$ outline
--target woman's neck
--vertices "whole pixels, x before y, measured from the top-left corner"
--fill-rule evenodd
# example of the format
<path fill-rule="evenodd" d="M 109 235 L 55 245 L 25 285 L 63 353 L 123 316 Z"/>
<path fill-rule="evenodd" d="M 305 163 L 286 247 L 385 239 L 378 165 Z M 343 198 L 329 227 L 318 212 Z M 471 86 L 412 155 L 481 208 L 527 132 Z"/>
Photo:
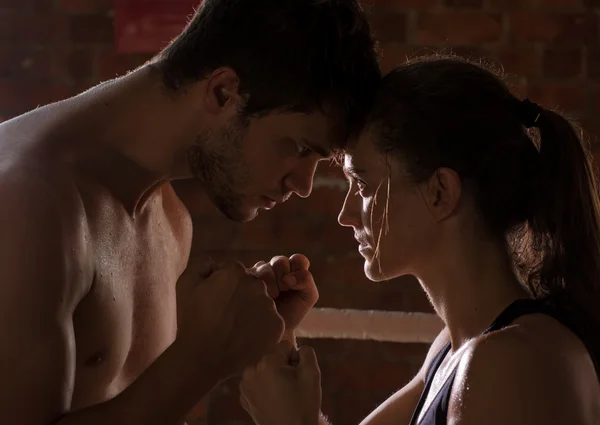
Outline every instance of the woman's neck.
<path fill-rule="evenodd" d="M 434 253 L 424 264 L 427 264 L 417 276 L 428 295 L 436 311 L 446 325 L 451 335 L 452 346 L 454 351 L 471 339 L 482 333 L 509 304 L 517 299 L 530 297 L 528 293 L 514 273 L 509 254 L 502 243 L 482 238 L 480 232 L 469 232 L 462 228 L 460 232 L 455 232 L 459 237 L 447 238 L 441 241 Z"/>

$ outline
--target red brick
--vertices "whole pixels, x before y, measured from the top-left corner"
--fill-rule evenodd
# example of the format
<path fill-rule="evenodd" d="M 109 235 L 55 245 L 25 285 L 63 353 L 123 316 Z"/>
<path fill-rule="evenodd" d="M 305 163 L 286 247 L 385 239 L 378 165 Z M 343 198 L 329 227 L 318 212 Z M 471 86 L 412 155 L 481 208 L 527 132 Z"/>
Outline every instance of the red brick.
<path fill-rule="evenodd" d="M 572 11 L 581 9 L 582 5 L 582 0 L 538 0 L 538 7 L 542 9 L 545 8 L 552 9 L 556 8 L 557 9 L 569 10 Z"/>
<path fill-rule="evenodd" d="M 538 83 L 530 83 L 527 87 L 527 96 L 544 107 L 550 109 L 556 109 L 567 112 L 569 115 L 578 116 L 584 116 L 587 111 L 587 88 L 585 84 L 565 82 L 540 82 Z"/>
<path fill-rule="evenodd" d="M 193 237 L 192 252 L 196 253 L 211 250 L 230 250 L 234 241 L 238 239 L 240 230 L 241 224 L 232 222 L 221 216 L 216 217 L 208 216 L 196 215 L 192 216 L 194 236 Z M 251 249 L 260 249 L 263 245 L 259 239 Z M 273 237 L 269 235 L 271 238 L 269 243 L 272 243 Z"/>
<path fill-rule="evenodd" d="M 57 8 L 67 13 L 72 14 L 79 14 L 92 13 L 106 11 L 111 10 L 113 6 L 113 0 L 57 0 Z"/>
<path fill-rule="evenodd" d="M 97 15 L 91 15 L 69 16 L 69 38 L 72 42 L 79 43 L 112 43 L 114 38 L 113 32 L 113 19 L 108 16 L 99 14 Z"/>
<path fill-rule="evenodd" d="M 491 0 L 491 7 L 507 10 L 506 9 L 533 9 L 540 10 L 562 10 L 571 12 L 582 10 L 582 0 Z"/>
<path fill-rule="evenodd" d="M 490 7 L 493 9 L 497 9 L 501 11 L 521 9 L 526 9 L 537 6 L 537 0 L 490 0 Z"/>
<path fill-rule="evenodd" d="M 587 49 L 586 59 L 587 73 L 588 77 L 594 80 L 600 80 L 600 48 L 591 47 Z"/>
<path fill-rule="evenodd" d="M 425 294 L 420 285 L 414 278 L 404 277 L 384 282 L 373 282 L 367 279 L 364 273 L 364 260 L 359 254 L 355 243 L 353 250 L 345 253 L 322 256 L 312 256 L 310 252 L 305 253 L 311 262 L 311 270 L 320 293 L 320 297 L 317 306 L 321 307 L 410 311 L 431 312 L 432 308 Z"/>
<path fill-rule="evenodd" d="M 388 8 L 390 10 L 400 11 L 413 10 L 425 10 L 438 9 L 441 4 L 443 0 L 372 0 L 374 5 Z"/>
<path fill-rule="evenodd" d="M 53 9 L 53 4 L 52 0 L 2 0 L 2 4 L 0 6 L 0 10 L 3 9 L 7 10 L 9 9 L 21 11 L 40 12 L 47 12 Z"/>
<path fill-rule="evenodd" d="M 217 261 L 224 259 L 235 259 L 250 268 L 258 261 L 268 261 L 276 255 L 284 255 L 289 256 L 295 253 L 301 253 L 307 256 L 311 263 L 310 269 L 320 293 L 320 298 L 316 307 L 323 307 L 349 309 L 375 309 L 391 311 L 397 311 L 434 312 L 426 296 L 419 283 L 414 278 L 408 277 L 397 278 L 386 282 L 372 282 L 366 278 L 363 268 L 364 260 L 359 254 L 355 242 L 352 248 L 343 252 L 329 252 L 323 249 L 307 250 L 293 248 L 283 248 L 276 246 L 265 249 L 258 247 L 246 250 L 220 250 L 211 247 L 193 252 L 196 255 L 210 256 Z"/>
<path fill-rule="evenodd" d="M 13 44 L 0 44 L 0 79 L 8 78 L 20 80 L 27 79 L 42 80 L 46 80 L 50 77 L 49 71 L 52 61 L 51 54 L 46 50 L 40 47 L 26 46 L 19 47 Z"/>
<path fill-rule="evenodd" d="M 356 424 L 398 389 L 407 383 L 421 367 L 428 349 L 427 344 L 403 344 L 369 341 L 322 339 L 301 339 L 298 344 L 311 346 L 316 352 L 321 372 L 322 394 L 322 408 L 333 424 Z M 252 421 L 239 405 L 238 378 L 231 378 L 211 392 L 208 410 L 208 423 L 224 425 L 253 425 Z"/>
<path fill-rule="evenodd" d="M 484 60 L 490 56 L 490 51 L 482 46 L 453 46 L 451 50 L 452 53 L 467 59 L 479 62 L 480 60 Z"/>
<path fill-rule="evenodd" d="M 80 94 L 86 91 L 94 86 L 96 84 L 90 84 L 90 82 L 77 82 L 69 84 L 69 96 L 72 97 Z"/>
<path fill-rule="evenodd" d="M 417 43 L 429 44 L 438 43 L 461 44 L 470 44 L 494 42 L 499 41 L 502 36 L 502 15 L 495 13 L 486 13 L 470 11 L 457 11 L 457 12 L 431 13 L 424 13 L 418 17 Z"/>
<path fill-rule="evenodd" d="M 308 213 L 314 215 L 319 214 L 312 210 L 315 208 L 323 207 L 314 200 L 322 197 L 320 193 L 321 189 L 312 190 L 312 193 L 308 199 L 301 198 L 293 194 L 288 201 L 282 204 L 279 204 L 267 213 L 269 217 L 275 220 L 284 219 L 291 216 L 298 216 L 308 211 Z"/>
<path fill-rule="evenodd" d="M 566 14 L 562 13 L 541 12 L 537 10 L 533 11 L 526 11 L 514 12 L 510 14 L 511 34 L 511 38 L 516 41 L 543 42 L 549 42 L 594 45 L 598 43 L 598 20 L 597 16 L 591 13 L 572 13 Z"/>
<path fill-rule="evenodd" d="M 519 77 L 535 77 L 541 75 L 541 56 L 537 48 L 533 46 L 521 45 L 500 46 L 495 54 L 503 68 L 506 75 L 516 75 Z"/>
<path fill-rule="evenodd" d="M 69 90 L 68 86 L 49 83 L 38 83 L 29 81 L 25 82 L 9 80 L 0 80 L 0 110 L 11 111 L 15 114 L 21 114 L 40 106 L 66 98 L 69 94 Z"/>
<path fill-rule="evenodd" d="M 263 212 L 259 217 L 249 223 L 241 224 L 232 222 L 223 217 L 217 217 L 193 216 L 194 230 L 193 252 L 201 252 L 209 250 L 221 250 L 252 251 L 256 250 L 269 251 L 275 250 L 277 254 L 290 254 L 296 252 L 303 252 L 314 253 L 319 256 L 349 250 L 354 250 L 356 246 L 352 232 L 338 225 L 336 213 L 326 217 L 304 216 L 294 215 L 286 218 L 280 217 L 274 217 L 270 212 Z"/>
<path fill-rule="evenodd" d="M 405 13 L 398 12 L 383 5 L 377 3 L 372 9 L 370 15 L 370 21 L 376 37 L 378 41 L 382 43 L 395 42 L 402 42 L 406 41 L 407 35 L 407 17 Z"/>
<path fill-rule="evenodd" d="M 102 81 L 125 75 L 129 71 L 133 70 L 146 62 L 152 56 L 147 54 L 118 54 L 112 48 L 109 50 L 103 49 L 99 55 L 98 74 L 97 78 Z"/>
<path fill-rule="evenodd" d="M 403 64 L 410 58 L 415 56 L 417 49 L 412 46 L 404 44 L 391 42 L 383 45 L 382 48 L 382 52 L 380 66 L 384 74 L 388 72 L 392 69 Z"/>
<path fill-rule="evenodd" d="M 66 40 L 67 28 L 67 22 L 64 16 L 53 13 L 17 13 L 13 11 L 0 9 L 0 41 L 4 42 L 19 43 L 43 43 L 47 44 Z"/>
<path fill-rule="evenodd" d="M 345 179 L 344 175 L 340 166 L 335 160 L 325 160 L 319 162 L 315 175 L 318 176 L 338 178 Z"/>
<path fill-rule="evenodd" d="M 444 2 L 445 6 L 452 7 L 464 7 L 481 8 L 483 5 L 483 0 L 444 0 Z"/>
<path fill-rule="evenodd" d="M 94 70 L 96 58 L 95 52 L 93 48 L 82 48 L 69 46 L 65 46 L 57 51 L 54 67 L 55 76 L 64 78 L 70 83 L 89 83 L 94 75 Z"/>
<path fill-rule="evenodd" d="M 339 225 L 337 218 L 341 204 L 338 204 L 338 213 L 337 213 L 321 217 L 322 225 L 322 239 L 328 242 L 321 245 L 327 248 L 326 252 L 332 253 L 354 251 L 357 247 L 357 245 L 352 228 L 346 227 Z"/>
<path fill-rule="evenodd" d="M 573 78 L 581 75 L 582 71 L 582 52 L 580 48 L 574 47 L 565 47 L 556 46 L 545 49 L 543 56 L 543 70 L 544 76 L 554 78 Z"/>
<path fill-rule="evenodd" d="M 273 211 L 276 215 L 284 217 L 290 214 L 298 213 L 303 214 L 309 214 L 316 216 L 330 217 L 334 220 L 339 213 L 343 204 L 346 194 L 346 190 L 342 190 L 338 188 L 320 187 L 322 188 L 315 189 L 308 199 L 301 199 L 294 197 L 284 205 L 276 207 Z M 346 185 L 341 179 L 340 183 Z"/>
<path fill-rule="evenodd" d="M 209 397 L 208 396 L 196 404 L 192 410 L 187 414 L 186 421 L 187 425 L 199 425 L 207 420 L 208 410 Z"/>
<path fill-rule="evenodd" d="M 358 424 L 368 414 L 411 379 L 422 365 L 428 348 L 427 344 L 402 344 L 382 342 L 335 339 L 299 340 L 301 345 L 309 345 L 315 350 L 319 362 L 323 391 L 322 408 L 333 424 Z"/>
<path fill-rule="evenodd" d="M 310 221 L 299 220 L 298 217 L 292 217 L 287 222 L 270 220 L 267 214 L 261 213 L 258 218 L 249 223 L 245 223 L 240 230 L 237 238 L 231 242 L 230 248 L 237 250 L 253 250 L 257 249 L 261 250 L 270 249 L 277 247 L 284 251 L 291 247 L 303 251 L 313 246 L 317 231 L 313 226 L 312 229 Z M 287 233 L 286 236 L 290 236 L 291 231 L 289 230 L 293 225 L 295 229 L 295 238 L 292 240 L 286 240 L 282 233 Z M 284 246 L 279 245 L 282 241 Z"/>
<path fill-rule="evenodd" d="M 350 239 L 333 238 L 327 239 L 323 234 L 336 228 L 337 224 L 335 214 L 329 217 L 293 216 L 283 219 L 274 219 L 267 211 L 251 222 L 245 224 L 240 228 L 239 233 L 235 239 L 231 241 L 230 248 L 235 250 L 268 249 L 277 248 L 283 251 L 291 251 L 326 252 L 341 247 L 346 248 Z"/>

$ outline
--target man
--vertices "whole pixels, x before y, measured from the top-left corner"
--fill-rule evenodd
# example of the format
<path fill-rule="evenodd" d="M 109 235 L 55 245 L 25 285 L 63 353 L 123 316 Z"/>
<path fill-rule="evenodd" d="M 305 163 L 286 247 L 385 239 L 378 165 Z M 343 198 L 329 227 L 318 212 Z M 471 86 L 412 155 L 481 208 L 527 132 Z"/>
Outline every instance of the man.
<path fill-rule="evenodd" d="M 279 281 L 269 287 L 238 264 L 218 265 L 189 258 L 192 230 L 189 214 L 169 183 L 175 179 L 194 179 L 198 197 L 206 197 L 231 220 L 247 221 L 292 195 L 309 196 L 317 162 L 342 145 L 359 121 L 380 77 L 368 24 L 355 0 L 205 0 L 181 35 L 153 60 L 124 77 L 104 83 L 72 98 L 37 109 L 0 125 L 0 301 L 1 367 L 0 414 L 3 422 L 24 425 L 144 424 L 180 425 L 186 414 L 215 384 L 258 359 L 277 344 L 285 330 L 290 332 L 314 300 L 315 289 L 302 256 L 283 264 L 299 271 L 298 287 Z M 313 298 L 278 304 L 279 313 L 271 298 L 290 288 Z M 271 269 L 265 265 L 254 271 L 265 277 Z"/>

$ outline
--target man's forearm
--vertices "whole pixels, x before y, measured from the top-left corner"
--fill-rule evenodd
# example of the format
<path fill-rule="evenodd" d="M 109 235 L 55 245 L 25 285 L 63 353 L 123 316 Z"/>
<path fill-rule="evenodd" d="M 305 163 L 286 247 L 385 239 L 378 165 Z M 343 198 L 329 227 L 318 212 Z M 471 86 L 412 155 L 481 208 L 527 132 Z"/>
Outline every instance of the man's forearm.
<path fill-rule="evenodd" d="M 212 364 L 203 364 L 202 359 L 198 359 L 194 362 L 187 353 L 174 343 L 135 381 L 123 392 L 110 401 L 68 414 L 61 419 L 56 425 L 178 425 L 185 423 L 185 417 L 197 402 L 202 398 L 224 377 L 218 374 L 219 368 Z"/>

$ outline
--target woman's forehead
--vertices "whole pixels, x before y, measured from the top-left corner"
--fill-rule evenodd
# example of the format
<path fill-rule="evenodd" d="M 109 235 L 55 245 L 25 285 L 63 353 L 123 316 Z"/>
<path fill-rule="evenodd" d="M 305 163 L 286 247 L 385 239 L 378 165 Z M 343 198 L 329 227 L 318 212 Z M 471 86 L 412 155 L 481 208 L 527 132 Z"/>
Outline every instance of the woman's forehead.
<path fill-rule="evenodd" d="M 383 156 L 376 150 L 372 135 L 366 134 L 360 137 L 356 143 L 345 151 L 344 160 L 343 165 L 345 169 L 352 169 L 356 170 L 363 169 L 370 169 L 379 167 L 385 164 Z"/>

